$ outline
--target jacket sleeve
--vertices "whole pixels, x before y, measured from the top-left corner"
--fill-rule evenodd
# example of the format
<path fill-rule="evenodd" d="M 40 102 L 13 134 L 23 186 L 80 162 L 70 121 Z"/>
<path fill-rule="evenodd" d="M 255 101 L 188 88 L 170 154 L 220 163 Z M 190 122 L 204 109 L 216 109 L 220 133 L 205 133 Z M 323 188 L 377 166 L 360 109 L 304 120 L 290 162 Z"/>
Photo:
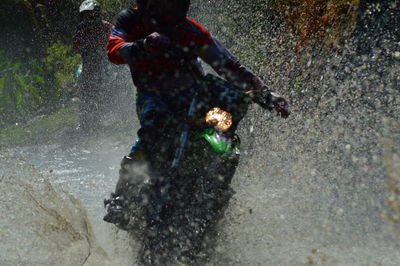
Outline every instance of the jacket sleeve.
<path fill-rule="evenodd" d="M 214 43 L 213 45 L 208 45 L 198 49 L 198 55 L 202 60 L 208 64 L 221 76 L 229 81 L 233 83 L 237 86 L 246 90 L 256 90 L 260 89 L 265 86 L 264 82 L 258 77 L 250 70 L 243 65 L 221 44 L 217 39 L 213 37 Z"/>
<path fill-rule="evenodd" d="M 130 64 L 139 54 L 139 53 L 144 51 L 143 45 L 143 41 L 142 32 L 137 28 L 139 18 L 132 9 L 128 9 L 122 11 L 117 17 L 116 21 L 115 26 L 112 30 L 106 47 L 108 56 L 111 62 L 118 64 Z"/>

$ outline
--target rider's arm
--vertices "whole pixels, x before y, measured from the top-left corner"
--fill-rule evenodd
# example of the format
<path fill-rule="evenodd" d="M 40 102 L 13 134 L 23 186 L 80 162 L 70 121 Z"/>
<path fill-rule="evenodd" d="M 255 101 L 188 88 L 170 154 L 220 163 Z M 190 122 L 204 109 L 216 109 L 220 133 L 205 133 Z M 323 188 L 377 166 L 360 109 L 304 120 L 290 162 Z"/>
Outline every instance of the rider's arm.
<path fill-rule="evenodd" d="M 137 57 L 140 52 L 144 50 L 143 44 L 144 40 L 141 36 L 143 30 L 140 26 L 140 19 L 137 14 L 137 11 L 132 9 L 126 9 L 119 13 L 116 20 L 115 27 L 112 31 L 108 41 L 107 48 L 107 53 L 110 60 L 111 61 L 116 64 L 129 64 Z"/>
<path fill-rule="evenodd" d="M 260 78 L 240 63 L 219 41 L 214 38 L 214 45 L 208 45 L 204 46 L 198 50 L 198 55 L 220 75 L 229 81 L 232 82 L 240 88 L 242 88 L 250 93 L 252 100 L 264 108 L 277 110 L 278 114 L 285 118 L 289 116 L 290 112 L 288 108 L 288 103 L 283 97 L 269 89 Z"/>
<path fill-rule="evenodd" d="M 266 86 L 261 79 L 257 76 L 250 70 L 243 65 L 221 44 L 217 39 L 213 38 L 214 44 L 204 46 L 198 49 L 197 53 L 201 59 L 211 66 L 219 75 L 223 77 L 229 81 L 246 90 L 257 90 L 262 88 Z"/>

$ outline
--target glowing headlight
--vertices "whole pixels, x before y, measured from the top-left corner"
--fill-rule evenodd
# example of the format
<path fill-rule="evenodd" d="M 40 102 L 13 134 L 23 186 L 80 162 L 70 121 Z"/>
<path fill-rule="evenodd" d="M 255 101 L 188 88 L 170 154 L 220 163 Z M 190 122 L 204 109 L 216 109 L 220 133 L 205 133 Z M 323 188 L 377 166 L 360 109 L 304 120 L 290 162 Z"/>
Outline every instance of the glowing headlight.
<path fill-rule="evenodd" d="M 211 125 L 216 129 L 223 132 L 228 130 L 232 125 L 232 115 L 229 113 L 217 107 L 215 107 L 206 114 L 206 122 Z"/>

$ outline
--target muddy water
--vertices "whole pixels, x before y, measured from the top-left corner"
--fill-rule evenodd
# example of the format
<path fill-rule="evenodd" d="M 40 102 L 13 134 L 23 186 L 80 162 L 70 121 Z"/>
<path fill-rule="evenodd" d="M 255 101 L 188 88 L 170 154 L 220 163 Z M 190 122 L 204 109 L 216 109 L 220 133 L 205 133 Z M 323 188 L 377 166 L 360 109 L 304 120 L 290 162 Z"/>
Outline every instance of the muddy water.
<path fill-rule="evenodd" d="M 231 186 L 236 192 L 224 218 L 219 224 L 214 257 L 210 261 L 216 265 L 397 265 L 400 260 L 398 224 L 389 221 L 399 221 L 398 193 L 390 188 L 389 184 L 398 185 L 399 177 L 400 126 L 396 121 L 386 120 L 379 124 L 381 129 L 360 134 L 352 134 L 363 129 L 362 123 L 352 130 L 338 130 L 344 134 L 339 140 L 336 136 L 337 131 L 328 131 L 327 127 L 335 128 L 341 123 L 315 125 L 315 121 L 309 121 L 296 127 L 293 131 L 287 129 L 299 121 L 296 117 L 284 122 L 271 116 L 255 106 L 252 111 L 260 114 L 259 121 L 249 117 L 241 129 L 242 135 L 252 134 L 254 139 L 243 140 L 242 160 Z M 101 220 L 104 213 L 102 201 L 114 189 L 120 157 L 125 153 L 127 148 L 124 142 L 103 139 L 73 147 L 67 147 L 58 145 L 23 147 L 1 151 L 1 214 L 0 233 L 2 237 L 0 260 L 3 265 L 134 265 L 138 244 L 124 233 Z M 267 136 L 257 121 L 274 122 L 278 126 Z M 361 148 L 367 144 L 372 155 L 364 160 L 366 154 Z M 290 152 L 281 152 L 294 144 Z M 386 204 L 390 197 L 395 205 Z M 283 147 L 281 143 L 285 138 L 287 142 Z M 313 136 L 324 138 L 323 142 Z"/>
<path fill-rule="evenodd" d="M 296 110 L 301 104 L 293 104 L 294 112 L 291 118 L 283 120 L 253 105 L 239 129 L 242 140 L 241 161 L 232 182 L 232 188 L 236 191 L 215 236 L 215 254 L 209 261 L 216 265 L 399 265 L 400 257 L 400 194 L 398 189 L 400 182 L 400 135 L 399 106 L 393 106 L 390 113 L 363 104 L 364 99 L 360 97 L 352 103 L 335 106 L 325 102 L 320 111 L 310 115 Z M 117 178 L 119 161 L 129 147 L 129 139 L 119 140 L 102 138 L 89 140 L 73 145 L 67 146 L 59 144 L 2 149 L 0 153 L 0 208 L 1 212 L 0 227 L 1 242 L 0 265 L 135 265 L 138 243 L 102 220 L 104 213 L 102 202 L 114 188 Z M 398 97 L 400 93 L 389 84 L 387 92 L 390 97 Z M 335 108 L 335 112 L 330 112 L 330 108 Z"/>
<path fill-rule="evenodd" d="M 232 182 L 232 187 L 236 193 L 233 197 L 224 217 L 220 222 L 215 239 L 215 253 L 209 262 L 215 265 L 398 265 L 400 260 L 399 242 L 400 228 L 400 194 L 398 190 L 400 182 L 400 122 L 397 116 L 391 116 L 379 111 L 371 111 L 368 106 L 359 106 L 356 113 L 351 105 L 343 105 L 327 116 L 320 112 L 312 116 L 296 112 L 287 120 L 283 120 L 253 105 L 239 129 L 242 140 L 241 161 Z M 129 149 L 129 138 L 122 140 L 101 138 L 88 140 L 69 146 L 58 144 L 2 149 L 0 153 L 0 230 L 1 240 L 0 265 L 134 265 L 139 244 L 123 232 L 102 221 L 104 213 L 103 200 L 113 190 L 116 183 L 120 158 Z M 398 114 L 399 110 L 393 107 L 392 112 Z"/>
<path fill-rule="evenodd" d="M 127 147 L 115 142 L 105 144 L 101 142 L 95 145 L 83 144 L 79 147 L 63 147 L 58 145 L 23 147 L 1 151 L 1 210 L 2 214 L 0 230 L 3 239 L 9 239 L 2 242 L 2 251 L 0 255 L 0 265 L 110 265 L 116 263 L 120 265 L 133 265 L 135 254 L 133 250 L 135 246 L 123 232 L 119 232 L 112 226 L 102 221 L 104 213 L 103 200 L 114 188 L 117 177 L 119 161 L 121 157 L 126 151 Z"/>

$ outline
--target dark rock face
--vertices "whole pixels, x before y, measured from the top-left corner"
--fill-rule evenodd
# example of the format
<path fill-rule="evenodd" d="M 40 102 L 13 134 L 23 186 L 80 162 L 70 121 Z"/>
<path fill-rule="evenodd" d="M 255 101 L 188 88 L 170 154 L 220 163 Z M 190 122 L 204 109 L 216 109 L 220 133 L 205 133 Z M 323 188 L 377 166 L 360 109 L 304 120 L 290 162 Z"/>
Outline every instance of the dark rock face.
<path fill-rule="evenodd" d="M 372 47 L 381 46 L 386 42 L 391 41 L 397 42 L 400 41 L 400 5 L 399 1 L 392 1 L 388 0 L 380 1 L 366 0 L 368 1 L 361 1 L 360 10 L 360 18 L 354 35 L 359 53 L 364 53 L 362 54 L 370 53 Z"/>

